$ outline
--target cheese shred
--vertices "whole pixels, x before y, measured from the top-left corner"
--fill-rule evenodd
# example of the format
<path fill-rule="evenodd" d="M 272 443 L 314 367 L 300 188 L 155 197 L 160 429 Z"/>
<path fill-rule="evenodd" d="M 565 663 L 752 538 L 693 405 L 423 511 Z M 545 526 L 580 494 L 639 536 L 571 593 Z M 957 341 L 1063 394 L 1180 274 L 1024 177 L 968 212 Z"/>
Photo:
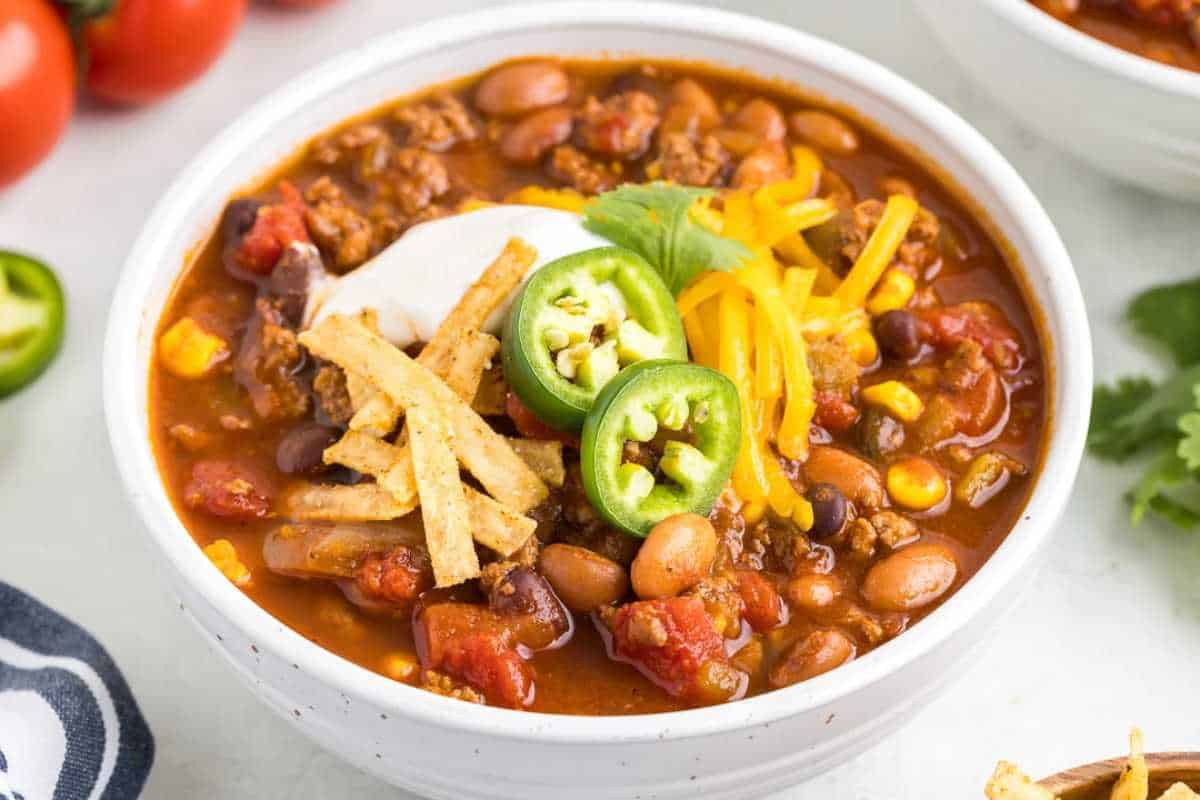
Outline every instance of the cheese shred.
<path fill-rule="evenodd" d="M 808 338 L 870 334 L 866 300 L 894 259 L 919 209 L 914 199 L 900 195 L 889 197 L 881 220 L 844 280 L 810 249 L 802 232 L 836 218 L 838 207 L 819 195 L 823 165 L 818 155 L 807 147 L 793 148 L 793 177 L 752 191 L 736 190 L 725 194 L 718 210 L 707 197 L 691 209 L 694 221 L 744 244 L 754 254 L 733 272 L 704 272 L 679 295 L 677 302 L 694 360 L 719 370 L 736 384 L 743 418 L 741 450 L 733 473 L 733 489 L 749 509 L 766 509 L 806 530 L 812 524 L 812 506 L 793 487 L 777 457 L 803 461 L 807 457 L 809 429 L 817 407 L 808 358 Z"/>

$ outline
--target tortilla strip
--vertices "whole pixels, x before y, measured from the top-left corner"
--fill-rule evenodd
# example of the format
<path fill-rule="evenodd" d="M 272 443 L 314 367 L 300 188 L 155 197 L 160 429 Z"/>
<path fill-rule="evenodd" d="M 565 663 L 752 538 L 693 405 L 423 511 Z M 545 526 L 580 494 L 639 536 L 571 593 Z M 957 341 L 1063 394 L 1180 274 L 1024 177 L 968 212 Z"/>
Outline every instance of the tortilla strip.
<path fill-rule="evenodd" d="M 997 766 L 985 789 L 985 794 L 988 800 L 1056 800 L 1054 793 L 1035 783 L 1010 762 L 1000 761 Z"/>
<path fill-rule="evenodd" d="M 447 378 L 464 332 L 481 330 L 490 316 L 517 287 L 538 256 L 536 250 L 522 240 L 514 237 L 508 243 L 496 259 L 467 291 L 446 317 L 418 357 L 418 361 L 443 379 Z M 387 394 L 380 394 L 358 410 L 350 424 L 351 430 L 360 430 L 381 437 L 393 430 L 403 410 Z M 476 393 L 473 388 L 463 399 L 470 402 Z"/>
<path fill-rule="evenodd" d="M 485 371 L 482 376 L 477 390 L 472 402 L 472 408 L 482 416 L 502 416 L 506 414 L 506 405 L 508 390 L 508 386 L 499 365 L 493 365 L 493 367 Z"/>
<path fill-rule="evenodd" d="M 479 543 L 491 549 L 503 557 L 507 557 L 522 547 L 534 533 L 537 525 L 533 519 L 518 513 L 489 497 L 465 485 L 464 489 L 470 510 L 470 519 L 473 538 Z"/>
<path fill-rule="evenodd" d="M 416 496 L 416 485 L 410 449 L 407 445 L 393 445 L 359 432 L 351 431 L 324 452 L 324 459 L 327 464 L 336 463 L 375 477 L 378 485 L 386 488 L 395 496 L 398 490 L 400 498 Z M 523 545 L 536 528 L 535 521 L 512 510 L 470 487 L 464 488 L 470 510 L 471 528 L 475 541 L 492 549 L 502 556 L 508 556 Z"/>
<path fill-rule="evenodd" d="M 364 522 L 393 520 L 411 513 L 417 506 L 416 491 L 409 503 L 398 502 L 393 495 L 376 484 L 366 483 L 351 486 L 301 483 L 294 486 L 283 494 L 279 508 L 281 516 L 302 522 L 318 521 L 335 522 Z"/>
<path fill-rule="evenodd" d="M 446 383 L 460 398 L 469 403 L 474 399 L 484 373 L 490 366 L 500 347 L 499 340 L 488 334 L 472 330 L 465 333 L 461 338 L 460 343 L 452 358 L 451 364 L 444 378 Z"/>
<path fill-rule="evenodd" d="M 471 533 L 468 508 L 456 458 L 450 444 L 453 437 L 433 405 L 407 405 L 409 444 L 421 507 L 426 542 L 437 587 L 450 587 L 480 576 L 481 570 Z"/>
<path fill-rule="evenodd" d="M 558 441 L 518 438 L 509 438 L 508 440 L 513 449 L 546 484 L 557 488 L 562 487 L 565 482 L 565 468 L 563 460 L 563 444 Z"/>
<path fill-rule="evenodd" d="M 378 485 L 389 492 L 401 503 L 409 502 L 417 496 L 415 477 L 412 466 L 411 454 L 407 446 L 392 445 L 361 432 L 349 431 L 342 438 L 324 451 L 323 458 L 325 464 L 338 464 L 375 477 Z"/>
<path fill-rule="evenodd" d="M 318 326 L 300 334 L 300 342 L 318 357 L 336 363 L 344 369 L 359 373 L 407 409 L 417 405 L 431 405 L 442 413 L 452 436 L 452 446 L 463 465 L 483 486 L 491 496 L 513 509 L 524 512 L 540 504 L 550 494 L 547 486 L 516 454 L 503 436 L 496 432 L 443 382 L 419 364 L 353 319 L 335 315 L 326 319 Z"/>

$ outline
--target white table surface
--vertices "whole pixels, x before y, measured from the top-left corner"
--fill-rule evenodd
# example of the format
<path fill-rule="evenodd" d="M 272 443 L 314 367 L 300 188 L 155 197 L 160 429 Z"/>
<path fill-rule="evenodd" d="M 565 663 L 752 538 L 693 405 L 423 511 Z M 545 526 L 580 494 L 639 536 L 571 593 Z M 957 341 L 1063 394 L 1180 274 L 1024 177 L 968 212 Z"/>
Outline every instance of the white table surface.
<path fill-rule="evenodd" d="M 213 655 L 171 603 L 117 479 L 103 423 L 100 393 L 101 346 L 110 295 L 128 248 L 154 203 L 190 156 L 247 106 L 301 71 L 373 35 L 426 17 L 489 5 L 481 0 L 347 0 L 312 15 L 254 9 L 226 57 L 201 82 L 159 106 L 126 114 L 83 108 L 55 154 L 39 171 L 0 197 L 0 246 L 24 248 L 58 266 L 70 299 L 70 328 L 64 352 L 49 374 L 29 390 L 0 404 L 0 578 L 26 589 L 93 631 L 121 665 L 157 738 L 157 759 L 145 796 L 153 798 L 407 797 L 318 750 L 296 730 L 270 714 Z M 977 663 L 901 732 L 823 777 L 778 795 L 774 799 L 977 798 L 996 759 L 1011 757 L 1038 775 L 1121 752 L 1129 725 L 1144 726 L 1151 749 L 1200 749 L 1200 534 L 1186 535 L 1148 524 L 1131 533 L 1119 497 L 1130 475 L 1088 462 L 1079 477 L 1070 510 L 1047 554 L 1041 576 Z M 726 0 L 717 4 L 799 26 L 872 56 L 932 92 L 972 122 L 1009 157 L 1045 204 L 1074 256 L 1092 318 L 1099 378 L 1145 368 L 1146 358 L 1119 323 L 1123 302 L 1140 287 L 1200 272 L 1200 209 L 1158 199 L 1097 175 L 1022 129 L 969 84 L 902 0 Z"/>

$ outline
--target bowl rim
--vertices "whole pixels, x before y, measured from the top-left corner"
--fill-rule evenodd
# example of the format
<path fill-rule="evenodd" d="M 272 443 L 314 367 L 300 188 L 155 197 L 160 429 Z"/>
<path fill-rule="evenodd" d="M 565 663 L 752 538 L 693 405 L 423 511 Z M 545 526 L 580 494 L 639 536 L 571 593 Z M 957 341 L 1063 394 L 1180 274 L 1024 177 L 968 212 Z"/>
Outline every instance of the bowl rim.
<path fill-rule="evenodd" d="M 1156 62 L 1152 59 L 1129 52 L 1078 30 L 1034 6 L 1027 0 L 980 0 L 997 14 L 1028 34 L 1040 39 L 1052 48 L 1106 72 L 1160 91 L 1184 96 L 1200 101 L 1200 73 Z"/>
<path fill-rule="evenodd" d="M 936 648 L 968 625 L 1027 565 L 1061 516 L 1082 456 L 1092 379 L 1090 335 L 1082 295 L 1066 249 L 1034 194 L 1000 153 L 975 129 L 927 93 L 873 61 L 810 34 L 761 19 L 722 10 L 662 2 L 613 0 L 604 2 L 533 3 L 482 10 L 396 29 L 299 75 L 237 117 L 188 164 L 159 201 L 130 252 L 114 293 L 104 348 L 104 404 L 110 439 L 123 484 L 153 541 L 184 583 L 248 640 L 332 688 L 401 717 L 436 727 L 518 741 L 564 744 L 639 743 L 699 737 L 779 720 L 827 705 L 878 682 Z M 153 278 L 167 264 L 178 275 L 178 263 L 169 261 L 171 232 L 188 220 L 188 210 L 205 192 L 209 177 L 298 109 L 359 76 L 436 49 L 514 32 L 594 26 L 623 26 L 716 38 L 802 60 L 928 126 L 955 155 L 969 162 L 1031 244 L 1026 282 L 1033 283 L 1033 263 L 1044 271 L 1043 307 L 1061 309 L 1062 339 L 1054 342 L 1054 416 L 1041 473 L 1061 479 L 1037 481 L 1021 518 L 982 568 L 937 610 L 900 637 L 837 670 L 804 683 L 729 704 L 681 711 L 612 717 L 549 714 L 466 704 L 393 681 L 325 650 L 277 620 L 214 569 L 180 521 L 165 492 L 141 412 L 149 379 L 135 357 L 143 326 L 157 320 L 161 309 L 141 305 Z"/>

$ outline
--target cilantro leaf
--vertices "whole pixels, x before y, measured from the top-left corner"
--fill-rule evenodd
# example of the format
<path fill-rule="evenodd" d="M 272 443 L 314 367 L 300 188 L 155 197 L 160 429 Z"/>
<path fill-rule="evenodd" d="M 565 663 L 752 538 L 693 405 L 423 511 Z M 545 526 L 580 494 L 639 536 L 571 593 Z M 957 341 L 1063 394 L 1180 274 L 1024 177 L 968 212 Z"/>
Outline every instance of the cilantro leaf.
<path fill-rule="evenodd" d="M 1200 363 L 1200 279 L 1157 287 L 1143 292 L 1132 301 L 1127 312 L 1127 316 L 1137 331 L 1165 346 L 1180 367 Z"/>
<path fill-rule="evenodd" d="M 1176 451 L 1178 457 L 1186 463 L 1188 469 L 1194 471 L 1200 468 L 1200 412 L 1191 412 L 1179 418 L 1178 426 L 1184 437 L 1178 444 Z"/>
<path fill-rule="evenodd" d="M 1194 387 L 1200 383 L 1200 365 L 1181 371 L 1157 387 L 1146 379 L 1123 379 L 1114 387 L 1098 386 L 1095 391 L 1087 446 L 1095 456 L 1111 460 L 1123 460 L 1140 451 L 1165 441 L 1173 441 L 1179 436 L 1178 419 L 1197 408 Z"/>
<path fill-rule="evenodd" d="M 751 254 L 741 242 L 720 236 L 691 220 L 689 210 L 697 199 L 711 194 L 711 190 L 683 187 L 657 182 L 645 185 L 628 185 L 600 195 L 586 208 L 584 225 L 587 229 L 641 255 L 658 271 L 673 294 L 678 294 L 701 272 L 708 270 L 729 270 Z"/>
<path fill-rule="evenodd" d="M 1131 504 L 1131 521 L 1133 525 L 1138 525 L 1147 513 L 1153 513 L 1182 528 L 1191 528 L 1200 522 L 1200 487 L 1184 459 L 1172 448 L 1166 446 L 1127 496 Z"/>

